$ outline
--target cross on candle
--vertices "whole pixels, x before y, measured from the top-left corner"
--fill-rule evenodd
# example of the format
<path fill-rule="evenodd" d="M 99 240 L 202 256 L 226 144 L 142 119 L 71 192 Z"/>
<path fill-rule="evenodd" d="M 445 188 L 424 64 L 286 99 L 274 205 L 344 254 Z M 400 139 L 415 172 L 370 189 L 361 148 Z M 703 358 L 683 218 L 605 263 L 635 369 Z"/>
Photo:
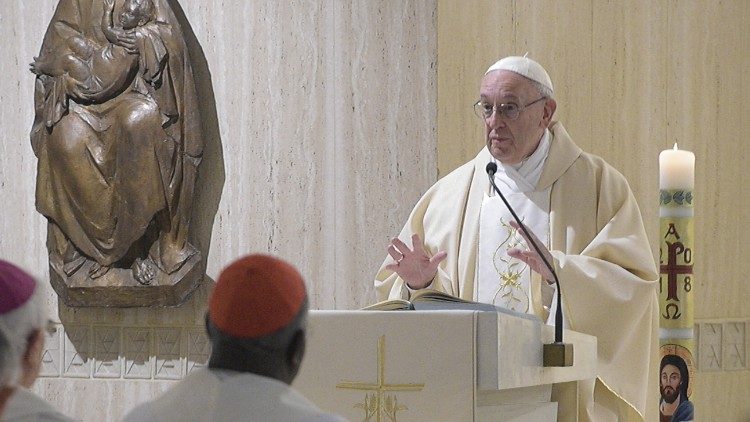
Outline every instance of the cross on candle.
<path fill-rule="evenodd" d="M 674 243 L 666 242 L 668 249 L 667 253 L 668 257 L 666 266 L 663 263 L 660 267 L 661 274 L 668 274 L 667 292 L 667 296 L 666 300 L 680 301 L 677 295 L 677 274 L 692 274 L 693 265 L 677 265 L 677 256 L 685 251 L 685 248 L 682 242 L 676 242 Z"/>

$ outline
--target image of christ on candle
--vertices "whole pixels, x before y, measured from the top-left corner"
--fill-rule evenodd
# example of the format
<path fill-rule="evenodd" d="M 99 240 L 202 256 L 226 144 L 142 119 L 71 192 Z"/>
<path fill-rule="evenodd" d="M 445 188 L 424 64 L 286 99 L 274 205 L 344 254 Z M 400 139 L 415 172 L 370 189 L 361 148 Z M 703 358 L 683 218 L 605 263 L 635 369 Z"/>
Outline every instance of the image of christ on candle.
<path fill-rule="evenodd" d="M 694 418 L 694 408 L 692 403 L 689 399 L 689 384 L 690 378 L 688 368 L 685 361 L 682 357 L 675 354 L 668 354 L 663 356 L 660 366 L 660 391 L 661 395 L 660 408 L 660 421 L 669 421 L 673 422 L 692 421 Z"/>

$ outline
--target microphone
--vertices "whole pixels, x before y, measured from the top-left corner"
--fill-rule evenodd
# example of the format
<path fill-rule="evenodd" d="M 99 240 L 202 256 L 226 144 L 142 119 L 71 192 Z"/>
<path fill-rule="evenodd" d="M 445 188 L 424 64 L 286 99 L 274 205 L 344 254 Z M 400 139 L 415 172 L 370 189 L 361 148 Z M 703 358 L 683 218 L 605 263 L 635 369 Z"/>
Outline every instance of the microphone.
<path fill-rule="evenodd" d="M 536 243 L 530 233 L 494 182 L 494 176 L 497 171 L 497 164 L 494 162 L 489 162 L 486 167 L 486 171 L 488 175 L 490 184 L 508 209 L 516 222 L 526 235 L 529 242 L 553 276 L 557 290 L 557 306 L 555 316 L 555 342 L 552 344 L 544 344 L 544 366 L 572 366 L 573 362 L 573 352 L 572 345 L 563 344 L 563 320 L 561 300 L 562 294 L 558 277 L 554 269 L 542 253 L 539 246 Z"/>

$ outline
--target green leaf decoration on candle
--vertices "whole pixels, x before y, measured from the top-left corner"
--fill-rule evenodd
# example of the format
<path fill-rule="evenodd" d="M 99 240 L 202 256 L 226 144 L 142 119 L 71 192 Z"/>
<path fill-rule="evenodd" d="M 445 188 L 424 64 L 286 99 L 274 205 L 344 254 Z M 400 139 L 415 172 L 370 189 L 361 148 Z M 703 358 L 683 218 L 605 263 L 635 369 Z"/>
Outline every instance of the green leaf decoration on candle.
<path fill-rule="evenodd" d="M 674 201 L 678 204 L 681 205 L 684 203 L 685 196 L 685 192 L 680 190 L 681 191 L 676 191 L 673 196 Z"/>
<path fill-rule="evenodd" d="M 692 190 L 688 189 L 665 189 L 660 191 L 660 206 L 675 207 L 693 207 L 693 203 L 694 195 Z"/>

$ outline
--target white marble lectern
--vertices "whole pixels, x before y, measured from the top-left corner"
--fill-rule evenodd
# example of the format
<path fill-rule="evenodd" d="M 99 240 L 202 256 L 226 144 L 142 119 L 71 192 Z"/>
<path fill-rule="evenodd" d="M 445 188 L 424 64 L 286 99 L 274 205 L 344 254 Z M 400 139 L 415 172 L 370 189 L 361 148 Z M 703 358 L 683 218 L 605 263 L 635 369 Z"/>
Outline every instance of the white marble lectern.
<path fill-rule="evenodd" d="M 435 310 L 426 311 L 312 311 L 309 318 L 307 351 L 294 387 L 322 408 L 340 414 L 353 421 L 552 421 L 556 419 L 558 403 L 550 402 L 551 384 L 596 378 L 596 337 L 565 330 L 565 341 L 574 345 L 574 366 L 565 368 L 542 368 L 542 343 L 553 340 L 553 328 L 540 323 L 538 319 L 526 315 L 470 310 Z M 574 397 L 571 403 L 561 402 L 559 406 L 576 406 Z"/>

